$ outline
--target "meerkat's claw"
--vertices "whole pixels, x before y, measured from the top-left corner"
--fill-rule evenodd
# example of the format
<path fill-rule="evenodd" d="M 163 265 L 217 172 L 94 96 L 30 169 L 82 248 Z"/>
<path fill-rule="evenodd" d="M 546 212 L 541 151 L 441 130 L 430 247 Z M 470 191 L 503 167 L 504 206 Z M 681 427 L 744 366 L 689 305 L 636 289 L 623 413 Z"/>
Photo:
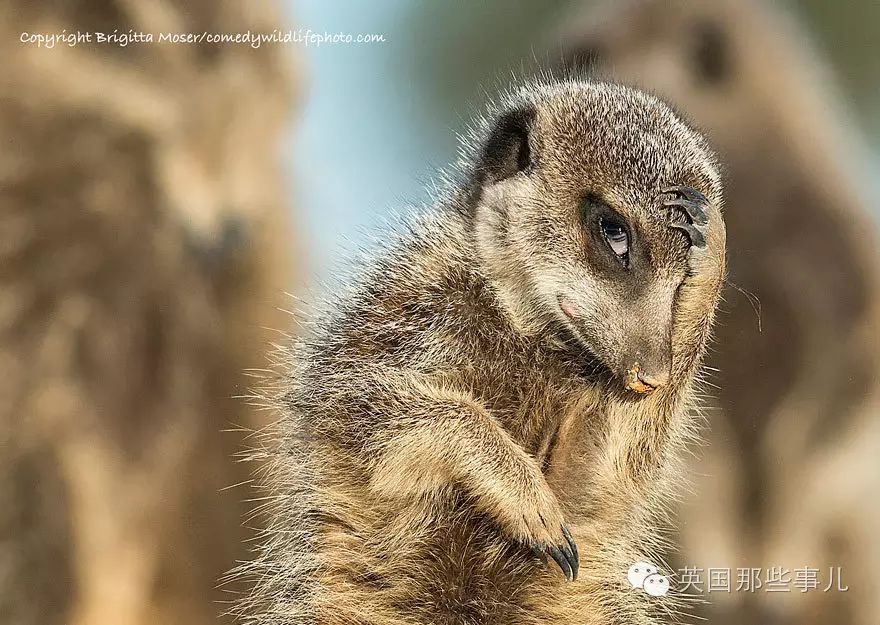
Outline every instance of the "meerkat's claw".
<path fill-rule="evenodd" d="M 692 246 L 699 248 L 705 247 L 706 243 L 704 230 L 709 221 L 708 214 L 709 201 L 703 194 L 693 188 L 678 186 L 664 189 L 663 193 L 675 196 L 664 201 L 663 206 L 669 209 L 671 218 L 674 211 L 685 215 L 685 221 L 672 221 L 669 225 L 684 232 L 690 240 Z"/>
<path fill-rule="evenodd" d="M 671 207 L 676 206 L 685 210 L 693 222 L 697 224 L 704 225 L 708 223 L 708 210 L 709 202 L 708 198 L 700 192 L 690 187 L 678 186 L 674 186 L 666 189 L 662 193 L 672 195 L 675 197 L 665 201 L 664 206 Z"/>
<path fill-rule="evenodd" d="M 547 551 L 560 567 L 563 573 L 568 581 L 574 581 L 573 571 L 568 554 L 563 553 L 563 548 L 551 545 L 547 549 Z"/>
<path fill-rule="evenodd" d="M 547 563 L 547 555 L 545 551 L 539 544 L 534 542 L 530 542 L 529 546 L 533 554 L 540 560 L 545 564 Z"/>
<path fill-rule="evenodd" d="M 699 228 L 687 223 L 682 223 L 672 222 L 670 227 L 682 230 L 688 236 L 693 247 L 701 248 L 705 247 L 705 236 Z"/>
<path fill-rule="evenodd" d="M 565 576 L 567 581 L 573 581 L 577 579 L 579 568 L 579 556 L 576 544 L 568 528 L 563 525 L 561 528 L 566 542 L 558 545 L 541 546 L 539 543 L 530 542 L 529 546 L 535 556 L 546 564 L 548 554 L 557 563 Z"/>
<path fill-rule="evenodd" d="M 577 579 L 579 567 L 579 555 L 577 546 L 568 528 L 563 524 L 562 530 L 569 547 L 569 552 L 571 556 L 570 563 L 571 561 L 573 575 L 573 579 Z"/>

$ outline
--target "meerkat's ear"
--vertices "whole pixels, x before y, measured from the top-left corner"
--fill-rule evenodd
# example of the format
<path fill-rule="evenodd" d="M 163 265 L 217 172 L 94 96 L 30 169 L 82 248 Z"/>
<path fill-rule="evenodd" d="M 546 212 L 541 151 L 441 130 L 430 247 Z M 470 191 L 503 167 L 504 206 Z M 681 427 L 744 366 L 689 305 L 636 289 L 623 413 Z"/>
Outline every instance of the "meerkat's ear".
<path fill-rule="evenodd" d="M 530 134 L 535 120 L 536 112 L 533 106 L 526 105 L 503 113 L 496 121 L 483 146 L 475 173 L 477 183 L 481 186 L 488 182 L 499 182 L 527 169 L 533 161 L 529 141 Z"/>

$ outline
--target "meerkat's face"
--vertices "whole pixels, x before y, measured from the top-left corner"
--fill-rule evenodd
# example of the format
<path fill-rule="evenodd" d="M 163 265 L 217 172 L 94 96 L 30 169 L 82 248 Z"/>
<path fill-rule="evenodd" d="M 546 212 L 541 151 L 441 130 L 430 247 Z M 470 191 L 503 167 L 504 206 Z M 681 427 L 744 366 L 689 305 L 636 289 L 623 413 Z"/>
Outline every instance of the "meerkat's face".
<path fill-rule="evenodd" d="M 676 293 L 689 272 L 688 259 L 694 231 L 689 236 L 667 205 L 672 187 L 690 189 L 711 201 L 721 201 L 718 175 L 704 141 L 659 100 L 628 88 L 601 84 L 565 83 L 531 91 L 499 116 L 485 142 L 474 179 L 475 229 L 482 259 L 507 308 L 523 326 L 558 334 L 562 341 L 575 340 L 602 365 L 634 390 L 650 390 L 665 384 L 670 374 Z"/>

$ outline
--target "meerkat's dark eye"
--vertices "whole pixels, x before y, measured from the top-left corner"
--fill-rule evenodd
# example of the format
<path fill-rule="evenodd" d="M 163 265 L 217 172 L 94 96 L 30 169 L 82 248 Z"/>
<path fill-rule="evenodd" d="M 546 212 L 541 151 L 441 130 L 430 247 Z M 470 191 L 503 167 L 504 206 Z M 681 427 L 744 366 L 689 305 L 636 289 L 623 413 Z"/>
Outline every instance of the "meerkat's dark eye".
<path fill-rule="evenodd" d="M 628 261 L 629 245 L 629 235 L 625 226 L 609 219 L 604 218 L 600 220 L 600 228 L 605 239 L 612 251 L 625 263 Z"/>

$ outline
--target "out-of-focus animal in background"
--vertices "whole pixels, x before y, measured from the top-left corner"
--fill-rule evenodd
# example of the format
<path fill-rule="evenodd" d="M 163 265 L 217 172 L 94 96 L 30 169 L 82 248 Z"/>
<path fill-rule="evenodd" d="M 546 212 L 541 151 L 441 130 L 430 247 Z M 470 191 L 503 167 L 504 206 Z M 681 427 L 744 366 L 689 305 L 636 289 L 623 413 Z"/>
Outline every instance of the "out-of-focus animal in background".
<path fill-rule="evenodd" d="M 232 460 L 242 439 L 222 430 L 259 421 L 233 396 L 246 392 L 245 368 L 262 366 L 267 327 L 284 328 L 285 320 L 275 307 L 291 276 L 285 250 L 290 246 L 279 159 L 280 141 L 293 92 L 287 52 L 277 46 L 147 43 L 58 45 L 51 49 L 20 43 L 21 33 L 98 32 L 271 32 L 279 23 L 270 2 L 32 2 L 17 0 L 0 6 L 0 137 L 0 451 L 0 622 L 21 625 L 213 624 L 224 609 L 217 579 L 244 554 L 243 490 L 221 491 L 248 478 L 251 469 Z"/>
<path fill-rule="evenodd" d="M 719 410 L 710 411 L 707 446 L 693 465 L 694 495 L 680 508 L 681 565 L 713 567 L 818 567 L 827 586 L 829 567 L 841 567 L 849 592 L 767 593 L 712 593 L 706 615 L 719 624 L 773 623 L 873 625 L 880 621 L 880 592 L 875 571 L 880 570 L 880 500 L 875 496 L 880 489 L 880 406 L 877 401 L 880 310 L 878 239 L 869 213 L 863 164 L 834 102 L 835 85 L 792 17 L 771 6 L 751 1 L 652 0 L 591 6 L 569 20 L 559 36 L 565 68 L 587 67 L 601 77 L 616 79 L 653 90 L 671 102 L 705 132 L 727 167 L 726 184 L 730 285 L 719 314 L 716 351 L 709 364 L 717 368 Z"/>

